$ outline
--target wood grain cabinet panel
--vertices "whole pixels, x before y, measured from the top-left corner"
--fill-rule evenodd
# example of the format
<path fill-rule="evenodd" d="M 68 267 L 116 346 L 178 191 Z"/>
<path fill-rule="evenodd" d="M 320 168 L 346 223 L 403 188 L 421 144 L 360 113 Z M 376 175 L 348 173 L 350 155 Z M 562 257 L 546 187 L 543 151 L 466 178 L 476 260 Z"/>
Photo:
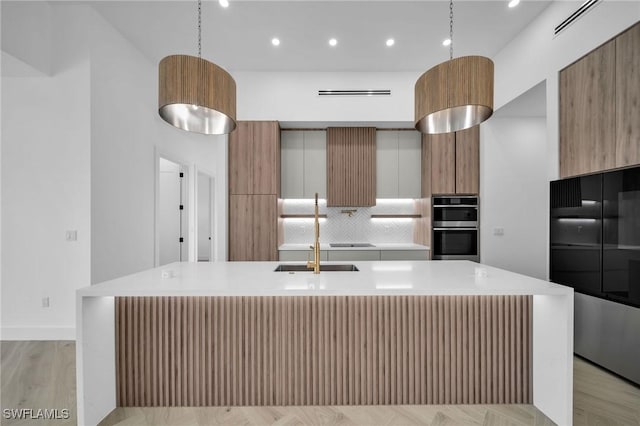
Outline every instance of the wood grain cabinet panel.
<path fill-rule="evenodd" d="M 229 184 L 230 194 L 279 194 L 280 180 L 280 134 L 278 121 L 239 121 L 236 130 L 229 135 Z"/>
<path fill-rule="evenodd" d="M 240 121 L 235 131 L 229 136 L 229 237 L 228 244 L 229 261 L 255 261 L 278 260 L 277 246 L 278 196 L 280 188 L 280 131 L 278 121 Z"/>
<path fill-rule="evenodd" d="M 376 199 L 376 129 L 372 127 L 365 128 L 327 128 L 327 206 L 332 207 L 365 206 L 375 206 Z"/>
<path fill-rule="evenodd" d="M 229 190 L 230 194 L 248 194 L 252 193 L 253 172 L 252 131 L 250 123 L 239 121 L 235 130 L 229 134 Z"/>
<path fill-rule="evenodd" d="M 230 195 L 229 222 L 229 261 L 273 261 L 278 260 L 277 243 L 277 195 Z"/>
<path fill-rule="evenodd" d="M 431 183 L 432 175 L 431 152 L 431 148 L 430 143 L 431 139 L 430 135 L 422 134 L 421 165 L 421 194 L 422 198 L 430 198 L 432 194 L 432 187 Z"/>
<path fill-rule="evenodd" d="M 253 151 L 252 194 L 279 194 L 280 182 L 280 170 L 279 166 L 280 158 L 280 131 L 278 122 L 272 121 L 260 121 L 256 122 L 251 122 L 253 131 L 252 145 Z"/>
<path fill-rule="evenodd" d="M 456 163 L 455 158 L 455 133 L 440 134 L 426 135 L 431 151 L 431 194 L 455 194 L 456 172 L 455 167 Z"/>
<path fill-rule="evenodd" d="M 616 126 L 615 130 L 616 138 L 616 157 L 615 166 L 619 167 L 640 164 L 640 22 L 629 29 L 616 38 Z"/>
<path fill-rule="evenodd" d="M 616 158 L 615 127 L 615 74 L 616 59 L 615 39 L 598 48 L 560 72 L 559 124 L 560 128 L 560 176 L 565 177 L 579 175 L 609 169 L 615 167 Z"/>
<path fill-rule="evenodd" d="M 253 227 L 252 200 L 252 195 L 229 195 L 229 260 L 236 261 L 241 261 L 252 260 L 253 250 L 253 244 L 252 231 Z"/>
<path fill-rule="evenodd" d="M 250 260 L 259 261 L 274 261 L 278 260 L 277 240 L 277 195 L 252 195 L 252 228 L 253 238 L 252 255 Z"/>
<path fill-rule="evenodd" d="M 456 181 L 455 188 L 455 194 L 479 194 L 479 126 L 475 126 L 471 128 L 456 132 L 456 136 L 455 177 Z"/>

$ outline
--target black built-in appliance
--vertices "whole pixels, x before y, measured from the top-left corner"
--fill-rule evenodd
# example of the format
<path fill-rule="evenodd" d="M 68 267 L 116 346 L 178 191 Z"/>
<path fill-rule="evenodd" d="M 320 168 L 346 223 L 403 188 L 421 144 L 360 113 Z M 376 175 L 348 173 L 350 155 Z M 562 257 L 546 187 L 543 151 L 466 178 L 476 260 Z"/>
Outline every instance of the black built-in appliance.
<path fill-rule="evenodd" d="M 479 262 L 479 227 L 478 196 L 446 196 L 434 196 L 432 202 L 433 235 L 432 242 L 432 260 L 470 260 Z"/>
<path fill-rule="evenodd" d="M 550 279 L 554 282 L 573 287 L 575 291 L 575 336 L 574 349 L 576 353 L 628 379 L 640 384 L 640 289 L 640 166 L 602 173 L 554 181 L 550 185 Z"/>

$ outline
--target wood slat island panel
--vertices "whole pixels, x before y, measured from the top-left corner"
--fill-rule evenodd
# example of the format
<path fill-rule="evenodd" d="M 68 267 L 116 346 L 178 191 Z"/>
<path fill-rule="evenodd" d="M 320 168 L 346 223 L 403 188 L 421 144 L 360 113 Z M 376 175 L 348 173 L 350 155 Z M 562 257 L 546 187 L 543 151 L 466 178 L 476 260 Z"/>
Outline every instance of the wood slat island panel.
<path fill-rule="evenodd" d="M 116 297 L 116 389 L 118 406 L 236 406 L 259 405 L 320 405 L 532 403 L 532 296 L 299 296 L 190 296 L 186 297 Z"/>

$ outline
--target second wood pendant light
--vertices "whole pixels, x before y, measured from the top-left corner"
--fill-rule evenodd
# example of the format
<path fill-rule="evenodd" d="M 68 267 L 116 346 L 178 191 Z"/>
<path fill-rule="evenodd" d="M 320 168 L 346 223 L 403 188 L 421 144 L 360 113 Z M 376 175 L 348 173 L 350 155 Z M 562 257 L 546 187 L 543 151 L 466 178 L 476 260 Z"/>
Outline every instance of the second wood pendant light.
<path fill-rule="evenodd" d="M 488 119 L 493 113 L 494 63 L 488 58 L 480 56 L 467 56 L 453 59 L 453 1 L 450 0 L 450 59 L 426 71 L 417 81 L 415 85 L 415 128 L 423 133 L 431 134 L 448 133 L 472 127 Z"/>
<path fill-rule="evenodd" d="M 159 114 L 165 121 L 174 126 L 187 131 L 208 134 L 228 134 L 236 128 L 236 88 L 235 81 L 227 71 L 215 64 L 206 60 L 201 57 L 201 0 L 198 0 L 198 56 L 180 55 L 167 56 L 160 61 L 159 68 Z"/>

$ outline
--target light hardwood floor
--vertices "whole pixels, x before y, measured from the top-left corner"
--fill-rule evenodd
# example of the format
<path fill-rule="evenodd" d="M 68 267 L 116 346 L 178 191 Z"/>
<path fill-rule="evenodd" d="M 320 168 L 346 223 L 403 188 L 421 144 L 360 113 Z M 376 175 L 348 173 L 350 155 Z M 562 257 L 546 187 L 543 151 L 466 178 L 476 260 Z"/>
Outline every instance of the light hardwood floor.
<path fill-rule="evenodd" d="M 547 425 L 554 424 L 532 405 L 406 405 L 402 406 L 347 406 L 183 408 L 120 408 L 113 411 L 100 425 L 104 426 L 153 425 L 208 425 L 231 424 L 256 425 L 502 425 Z M 68 408 L 71 414 L 69 420 L 36 421 L 36 425 L 72 425 L 76 423 L 75 410 L 75 346 L 73 342 L 56 341 L 50 342 L 14 342 L 2 341 L 1 346 L 1 408 Z M 640 388 L 628 383 L 585 361 L 575 357 L 574 370 L 574 425 L 640 425 Z M 34 421 L 0 419 L 1 425 L 32 425 Z"/>

